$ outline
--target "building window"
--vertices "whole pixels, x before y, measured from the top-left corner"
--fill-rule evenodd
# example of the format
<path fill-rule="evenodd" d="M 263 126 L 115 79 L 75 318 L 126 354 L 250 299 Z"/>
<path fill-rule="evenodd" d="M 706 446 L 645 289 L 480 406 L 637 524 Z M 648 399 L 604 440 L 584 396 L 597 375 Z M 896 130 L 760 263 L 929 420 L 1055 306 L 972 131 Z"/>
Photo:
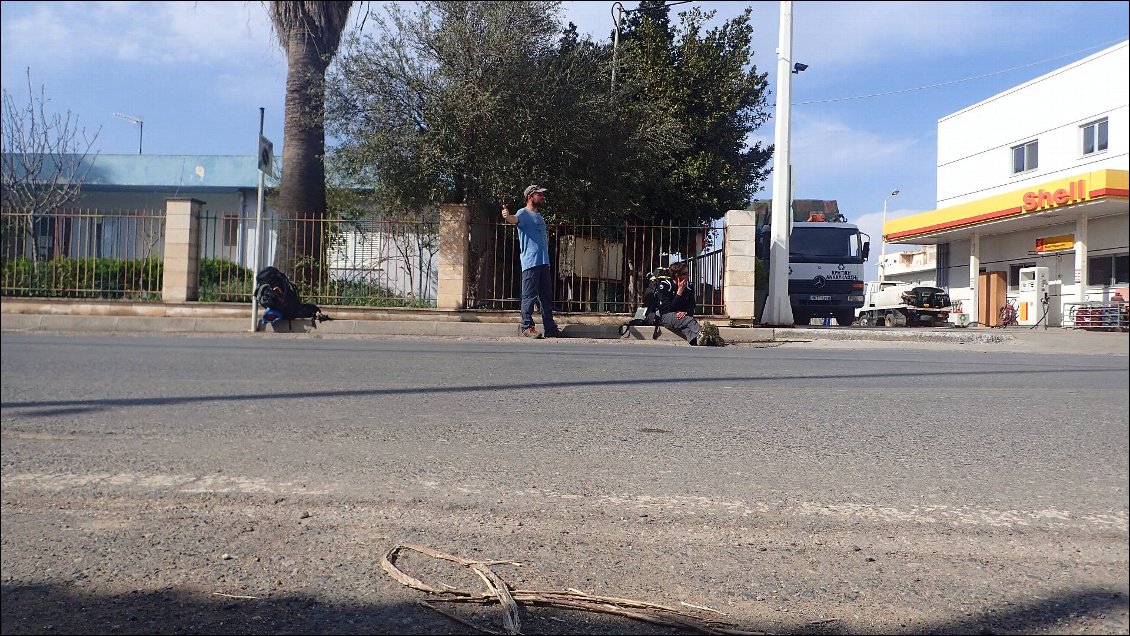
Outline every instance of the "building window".
<path fill-rule="evenodd" d="M 222 238 L 224 247 L 235 247 L 238 245 L 239 223 L 239 217 L 232 215 L 224 215 L 222 221 Z"/>
<path fill-rule="evenodd" d="M 1009 290 L 1015 290 L 1019 289 L 1019 275 L 1022 268 L 1036 267 L 1036 262 L 1031 262 L 1029 263 L 1010 265 L 1008 279 L 1008 286 Z"/>
<path fill-rule="evenodd" d="M 1013 163 L 1013 174 L 1035 170 L 1038 166 L 1038 141 L 1032 141 L 1027 143 L 1012 147 Z"/>
<path fill-rule="evenodd" d="M 1097 256 L 1088 258 L 1088 285 L 1097 286 L 1106 286 L 1125 285 L 1130 283 L 1130 255 L 1111 255 Z"/>
<path fill-rule="evenodd" d="M 1082 127 L 1082 139 L 1083 155 L 1089 155 L 1098 152 L 1106 151 L 1108 147 L 1108 121 L 1105 119 L 1087 124 Z"/>

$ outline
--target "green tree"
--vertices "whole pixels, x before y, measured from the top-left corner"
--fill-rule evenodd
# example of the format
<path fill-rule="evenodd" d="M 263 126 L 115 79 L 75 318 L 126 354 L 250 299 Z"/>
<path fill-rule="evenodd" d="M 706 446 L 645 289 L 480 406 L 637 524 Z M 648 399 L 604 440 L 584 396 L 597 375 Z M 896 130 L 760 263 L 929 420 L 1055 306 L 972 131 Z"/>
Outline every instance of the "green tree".
<path fill-rule="evenodd" d="M 333 168 L 348 182 L 370 188 L 379 208 L 392 215 L 418 216 L 442 203 L 465 203 L 472 213 L 473 282 L 490 280 L 494 259 L 488 252 L 490 223 L 497 223 L 501 203 L 519 204 L 524 186 L 534 182 L 547 184 L 555 193 L 546 215 L 559 220 L 611 210 L 607 175 L 615 173 L 608 131 L 614 123 L 605 81 L 609 51 L 579 37 L 574 26 L 561 30 L 558 2 L 532 1 L 497 2 L 491 1 L 420 2 L 411 10 L 390 2 L 383 14 L 372 17 L 373 32 L 349 39 L 329 80 L 327 115 L 331 132 L 343 142 L 333 152 Z M 492 293 L 479 287 L 479 296 Z"/>
<path fill-rule="evenodd" d="M 719 218 L 729 209 L 744 208 L 766 178 L 773 147 L 748 144 L 750 135 L 768 121 L 766 73 L 758 73 L 753 63 L 751 9 L 713 29 L 704 30 L 704 24 L 715 16 L 696 7 L 680 14 L 680 24 L 672 26 L 668 7 L 660 0 L 642 0 L 626 21 L 621 41 L 615 98 L 625 116 L 662 124 L 662 128 L 648 125 L 636 135 L 663 133 L 666 153 L 650 161 L 628 160 L 624 169 L 641 217 L 706 222 Z"/>
<path fill-rule="evenodd" d="M 390 2 L 384 14 L 373 17 L 373 33 L 349 39 L 331 78 L 327 107 L 331 130 L 342 141 L 333 158 L 342 175 L 379 193 L 387 208 L 410 213 L 440 203 L 466 203 L 479 214 L 496 213 L 501 202 L 515 202 L 526 184 L 536 181 L 552 184 L 555 209 L 563 214 L 586 203 L 592 189 L 585 180 L 585 172 L 597 172 L 608 156 L 603 125 L 610 117 L 606 96 L 598 90 L 608 54 L 577 35 L 575 29 L 559 32 L 558 2 L 530 1 L 508 2 L 458 1 L 419 3 L 412 11 Z"/>
<path fill-rule="evenodd" d="M 278 40 L 286 55 L 288 67 L 284 119 L 284 144 L 281 180 L 278 197 L 278 211 L 283 221 L 280 227 L 276 265 L 283 271 L 297 274 L 296 265 L 301 265 L 305 271 L 301 276 L 309 278 L 323 259 L 322 219 L 326 214 L 325 153 L 325 122 L 324 115 L 326 70 L 338 49 L 352 5 L 352 1 L 280 1 L 268 1 L 266 8 Z"/>

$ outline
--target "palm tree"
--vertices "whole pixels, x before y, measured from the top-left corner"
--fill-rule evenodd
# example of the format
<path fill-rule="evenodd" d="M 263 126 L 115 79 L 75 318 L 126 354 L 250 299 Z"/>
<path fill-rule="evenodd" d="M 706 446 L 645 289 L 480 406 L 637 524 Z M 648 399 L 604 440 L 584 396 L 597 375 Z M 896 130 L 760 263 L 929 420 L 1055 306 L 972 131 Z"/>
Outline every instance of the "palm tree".
<path fill-rule="evenodd" d="M 276 267 L 295 276 L 296 280 L 313 283 L 315 274 L 323 258 L 322 230 L 320 221 L 326 214 L 325 169 L 324 165 L 325 145 L 324 107 L 326 70 L 338 49 L 353 1 L 287 1 L 267 2 L 267 10 L 275 33 L 286 55 L 288 67 L 284 119 L 284 148 L 278 209 L 281 219 Z"/>

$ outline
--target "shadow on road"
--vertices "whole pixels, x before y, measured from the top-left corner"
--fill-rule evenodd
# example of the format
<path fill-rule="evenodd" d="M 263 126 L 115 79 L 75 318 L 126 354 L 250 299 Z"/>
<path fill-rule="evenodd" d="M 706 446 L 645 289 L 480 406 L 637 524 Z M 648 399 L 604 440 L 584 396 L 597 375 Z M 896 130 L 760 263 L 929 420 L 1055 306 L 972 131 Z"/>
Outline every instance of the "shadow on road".
<path fill-rule="evenodd" d="M 3 634 L 259 634 L 284 633 L 355 634 L 463 634 L 481 633 L 414 602 L 364 605 L 326 604 L 307 594 L 281 594 L 260 598 L 232 598 L 171 590 L 114 595 L 90 594 L 56 585 L 18 585 L 8 583 L 0 588 L 0 603 L 3 607 L 1 630 Z M 1045 599 L 1013 604 L 1007 609 L 930 624 L 908 624 L 888 629 L 892 632 L 942 634 L 991 634 L 1075 631 L 1080 617 L 1089 622 L 1086 632 L 1115 634 L 1125 628 L 1117 617 L 1126 612 L 1128 600 L 1125 592 L 1097 589 L 1073 591 Z M 673 630 L 638 621 L 600 614 L 522 607 L 520 615 L 524 634 L 674 634 Z M 848 625 L 833 619 L 802 624 L 773 621 L 733 626 L 739 630 L 776 634 L 857 633 L 890 620 L 887 616 L 875 624 L 864 616 L 862 624 Z M 477 607 L 462 605 L 449 610 L 476 625 L 502 632 L 501 614 L 497 606 Z M 422 594 L 419 600 L 433 600 Z"/>

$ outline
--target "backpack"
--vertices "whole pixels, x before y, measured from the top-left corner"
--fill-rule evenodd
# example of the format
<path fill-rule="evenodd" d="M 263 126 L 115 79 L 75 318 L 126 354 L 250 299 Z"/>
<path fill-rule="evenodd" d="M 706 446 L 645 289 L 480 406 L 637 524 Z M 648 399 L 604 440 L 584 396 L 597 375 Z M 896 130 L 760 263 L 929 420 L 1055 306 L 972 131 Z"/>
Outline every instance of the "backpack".
<path fill-rule="evenodd" d="M 651 319 L 658 323 L 660 313 L 665 313 L 675 296 L 675 285 L 668 268 L 660 267 L 646 275 L 647 284 L 643 296 L 643 306 Z"/>
<path fill-rule="evenodd" d="M 317 305 L 302 302 L 297 290 L 286 275 L 273 266 L 266 266 L 256 276 L 256 286 L 254 297 L 257 303 L 266 310 L 261 323 L 273 323 L 283 319 L 292 320 L 296 318 L 311 318 L 311 326 L 316 326 L 316 322 L 330 319 L 322 313 Z"/>
<path fill-rule="evenodd" d="M 643 301 L 629 322 L 620 326 L 620 334 L 622 338 L 627 333 L 630 326 L 654 325 L 653 339 L 657 339 L 661 332 L 660 316 L 674 298 L 674 283 L 668 268 L 660 267 L 647 274 L 644 278 L 647 282 L 643 294 Z"/>

